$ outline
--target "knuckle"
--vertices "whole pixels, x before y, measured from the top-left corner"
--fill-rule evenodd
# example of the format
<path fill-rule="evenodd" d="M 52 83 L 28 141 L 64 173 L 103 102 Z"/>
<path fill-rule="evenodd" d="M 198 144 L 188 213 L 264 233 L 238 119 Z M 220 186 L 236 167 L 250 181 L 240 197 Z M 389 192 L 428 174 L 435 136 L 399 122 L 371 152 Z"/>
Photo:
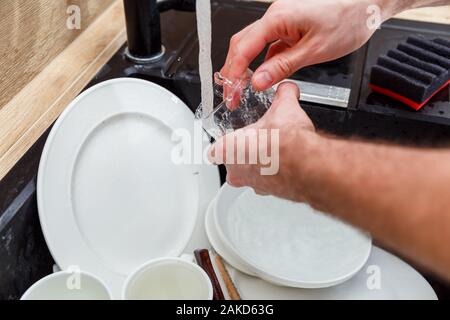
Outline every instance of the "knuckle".
<path fill-rule="evenodd" d="M 280 73 L 281 72 L 284 75 L 289 75 L 293 73 L 294 72 L 294 68 L 292 64 L 289 59 L 283 56 L 281 56 L 277 58 L 275 62 L 276 63 L 276 67 Z"/>
<path fill-rule="evenodd" d="M 276 1 L 272 3 L 267 11 L 267 14 L 272 14 L 280 10 L 284 10 L 286 4 L 281 1 Z"/>
<path fill-rule="evenodd" d="M 248 64 L 248 59 L 245 54 L 242 53 L 239 49 L 240 48 L 235 48 L 237 49 L 233 50 L 234 55 L 233 56 L 233 62 L 235 66 L 242 66 Z"/>
<path fill-rule="evenodd" d="M 316 57 L 321 61 L 327 60 L 327 57 L 329 57 L 336 54 L 336 51 L 332 51 L 335 50 L 332 46 L 330 48 L 330 42 L 325 39 L 322 37 L 318 37 L 317 39 L 313 39 L 308 42 L 307 49 L 308 55 L 312 57 Z"/>
<path fill-rule="evenodd" d="M 314 53 L 315 54 L 320 54 L 323 49 L 323 43 L 322 43 L 318 41 L 311 41 L 309 45 L 310 52 Z"/>
<path fill-rule="evenodd" d="M 231 48 L 235 48 L 239 42 L 239 38 L 240 38 L 238 34 L 234 34 L 230 39 L 230 40 L 229 44 Z"/>
<path fill-rule="evenodd" d="M 283 12 L 279 10 L 277 10 L 272 12 L 267 16 L 265 17 L 266 21 L 267 21 L 274 24 L 277 23 L 279 23 L 285 20 L 286 18 L 286 13 Z"/>

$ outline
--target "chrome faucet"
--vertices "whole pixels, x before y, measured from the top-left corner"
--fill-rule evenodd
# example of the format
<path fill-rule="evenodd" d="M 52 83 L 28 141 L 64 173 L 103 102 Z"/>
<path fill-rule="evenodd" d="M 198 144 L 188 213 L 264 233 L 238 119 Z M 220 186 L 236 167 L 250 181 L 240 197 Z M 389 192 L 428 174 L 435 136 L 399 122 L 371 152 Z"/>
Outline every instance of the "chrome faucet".
<path fill-rule="evenodd" d="M 195 6 L 196 0 L 124 0 L 124 4 L 127 30 L 128 44 L 126 51 L 126 56 L 133 62 L 142 64 L 151 63 L 157 61 L 163 57 L 165 50 L 161 40 L 160 13 L 168 10 L 195 11 Z"/>

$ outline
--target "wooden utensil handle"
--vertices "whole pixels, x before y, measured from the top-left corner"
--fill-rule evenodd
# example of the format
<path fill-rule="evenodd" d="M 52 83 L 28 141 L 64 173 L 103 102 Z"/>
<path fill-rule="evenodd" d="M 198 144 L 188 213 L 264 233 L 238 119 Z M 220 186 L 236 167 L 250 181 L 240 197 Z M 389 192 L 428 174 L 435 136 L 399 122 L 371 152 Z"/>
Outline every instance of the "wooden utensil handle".
<path fill-rule="evenodd" d="M 197 264 L 206 272 L 212 283 L 213 287 L 213 300 L 225 300 L 224 295 L 222 290 L 218 279 L 216 275 L 210 258 L 209 251 L 206 249 L 199 250 L 195 250 L 194 254 Z"/>

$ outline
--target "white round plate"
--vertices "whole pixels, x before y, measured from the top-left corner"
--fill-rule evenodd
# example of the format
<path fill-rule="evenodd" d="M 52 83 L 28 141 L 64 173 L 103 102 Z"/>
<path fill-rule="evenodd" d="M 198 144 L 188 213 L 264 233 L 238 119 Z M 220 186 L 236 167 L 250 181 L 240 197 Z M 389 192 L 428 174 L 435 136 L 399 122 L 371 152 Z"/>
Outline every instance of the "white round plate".
<path fill-rule="evenodd" d="M 205 223 L 208 236 L 213 247 L 229 265 L 227 269 L 243 299 L 250 300 L 324 300 L 365 299 L 369 300 L 384 299 L 413 299 L 436 300 L 437 296 L 428 282 L 413 268 L 395 256 L 375 246 L 372 247 L 370 256 L 366 263 L 360 271 L 350 279 L 333 287 L 312 289 L 294 288 L 272 284 L 257 277 L 249 275 L 244 266 L 245 262 L 226 250 L 217 235 L 217 229 L 213 223 L 215 198 L 209 205 L 206 215 Z"/>
<path fill-rule="evenodd" d="M 225 184 L 218 195 L 214 211 L 216 219 L 218 233 L 223 243 L 245 262 L 258 277 L 277 284 L 294 287 L 307 288 L 320 288 L 332 286 L 343 282 L 357 273 L 365 263 L 370 255 L 371 245 L 371 238 L 366 234 L 336 219 L 313 210 L 309 205 L 296 203 L 270 196 L 258 196 L 251 188 L 235 188 Z"/>
<path fill-rule="evenodd" d="M 252 271 L 250 266 L 238 256 L 224 244 L 218 234 L 215 218 L 214 211 L 215 199 L 213 199 L 209 205 L 206 212 L 205 221 L 205 225 L 206 233 L 210 242 L 212 246 L 219 255 L 235 268 L 249 275 L 256 276 Z"/>
<path fill-rule="evenodd" d="M 102 278 L 110 288 L 113 295 L 118 297 L 124 279 L 134 269 L 148 260 L 160 257 L 178 256 L 186 246 L 194 230 L 199 204 L 199 181 L 201 173 L 197 165 L 176 165 L 171 158 L 173 149 L 178 143 L 171 139 L 175 129 L 183 128 L 193 133 L 194 117 L 185 104 L 170 92 L 159 86 L 143 80 L 124 78 L 103 82 L 82 93 L 65 110 L 55 124 L 45 145 L 39 168 L 37 194 L 40 220 L 48 246 L 55 260 L 62 269 L 77 266 Z"/>
<path fill-rule="evenodd" d="M 230 267 L 229 272 L 243 299 L 260 300 L 377 300 L 437 300 L 437 297 L 433 289 L 423 276 L 410 266 L 395 256 L 373 245 L 370 257 L 367 262 L 359 272 L 353 277 L 345 282 L 335 286 L 327 288 L 315 289 L 305 289 L 284 287 L 275 285 L 262 280 L 242 273 Z"/>

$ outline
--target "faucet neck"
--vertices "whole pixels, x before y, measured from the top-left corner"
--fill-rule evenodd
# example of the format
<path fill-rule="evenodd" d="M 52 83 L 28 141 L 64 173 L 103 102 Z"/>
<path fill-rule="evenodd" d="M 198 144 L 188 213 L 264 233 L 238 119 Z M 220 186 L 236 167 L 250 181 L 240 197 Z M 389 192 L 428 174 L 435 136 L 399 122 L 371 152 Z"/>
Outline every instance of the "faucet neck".
<path fill-rule="evenodd" d="M 128 42 L 128 47 L 126 51 L 127 57 L 134 62 L 139 63 L 148 63 L 155 62 L 164 56 L 164 50 L 161 41 L 160 12 L 166 11 L 171 9 L 183 11 L 195 11 L 196 0 L 124 0 L 125 13 Z"/>
<path fill-rule="evenodd" d="M 163 48 L 161 42 L 160 15 L 158 7 L 157 0 L 124 0 L 124 3 L 126 22 L 128 42 L 127 56 L 133 61 L 139 63 L 147 63 L 155 61 L 162 57 L 163 53 Z"/>

